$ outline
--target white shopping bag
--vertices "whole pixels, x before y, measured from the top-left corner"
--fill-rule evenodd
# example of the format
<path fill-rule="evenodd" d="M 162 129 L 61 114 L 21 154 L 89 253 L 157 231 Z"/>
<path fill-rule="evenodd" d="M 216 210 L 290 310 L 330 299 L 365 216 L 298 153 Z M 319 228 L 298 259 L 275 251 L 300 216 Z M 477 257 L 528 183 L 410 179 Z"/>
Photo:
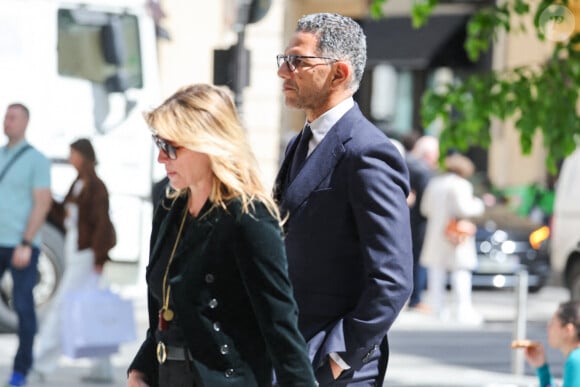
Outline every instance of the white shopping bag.
<path fill-rule="evenodd" d="M 136 332 L 133 305 L 131 300 L 122 299 L 119 295 L 107 289 L 91 289 L 72 292 L 64 296 L 62 307 L 62 347 L 65 355 L 73 358 L 102 356 L 117 352 L 119 344 L 136 340 Z"/>

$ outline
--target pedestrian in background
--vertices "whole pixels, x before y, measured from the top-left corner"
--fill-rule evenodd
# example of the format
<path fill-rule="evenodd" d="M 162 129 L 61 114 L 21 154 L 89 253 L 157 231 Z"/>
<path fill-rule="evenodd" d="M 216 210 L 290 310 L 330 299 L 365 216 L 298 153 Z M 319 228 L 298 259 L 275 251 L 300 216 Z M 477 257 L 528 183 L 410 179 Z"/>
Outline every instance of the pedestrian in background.
<path fill-rule="evenodd" d="M 289 271 L 299 309 L 299 327 L 307 341 L 309 354 L 320 386 L 369 386 L 382 385 L 388 361 L 388 331 L 408 299 L 412 285 L 412 258 L 409 214 L 406 199 L 409 192 L 408 173 L 403 157 L 386 135 L 364 117 L 353 98 L 362 78 L 366 61 L 366 38 L 360 25 L 350 18 L 337 14 L 321 13 L 302 16 L 283 55 L 277 55 L 278 75 L 283 81 L 283 91 L 286 105 L 304 111 L 306 120 L 304 128 L 289 144 L 274 187 L 274 195 L 284 216 L 289 216 L 285 226 Z"/>
<path fill-rule="evenodd" d="M 477 258 L 475 242 L 475 225 L 468 222 L 467 218 L 484 214 L 484 204 L 482 200 L 474 196 L 472 183 L 467 179 L 473 175 L 475 168 L 472 162 L 465 156 L 456 153 L 446 157 L 444 162 L 445 172 L 440 175 L 431 178 L 424 192 L 420 209 L 422 214 L 428 219 L 424 243 L 421 253 L 420 262 L 427 268 L 429 304 L 435 314 L 442 319 L 456 318 L 458 322 L 476 325 L 482 323 L 482 316 L 473 308 L 471 295 L 472 289 L 472 272 L 477 264 Z M 446 237 L 447 228 L 451 220 L 459 220 L 471 227 L 459 240 L 452 240 Z M 454 307 L 451 312 L 444 307 L 447 276 L 451 272 L 451 286 L 454 293 Z"/>
<path fill-rule="evenodd" d="M 8 106 L 4 120 L 4 132 L 8 139 L 8 143 L 0 149 L 0 280 L 6 270 L 10 270 L 13 281 L 12 295 L 13 306 L 18 318 L 18 338 L 19 342 L 10 377 L 6 386 L 13 387 L 25 385 L 27 376 L 32 366 L 34 338 L 37 328 L 37 321 L 33 291 L 38 279 L 37 267 L 41 237 L 39 232 L 51 205 L 50 174 L 50 161 L 26 141 L 25 134 L 29 121 L 29 109 L 24 105 L 17 102 Z"/>
<path fill-rule="evenodd" d="M 271 386 L 275 369 L 278 385 L 288 387 L 314 387 L 316 382 L 306 352 L 306 344 L 297 327 L 297 309 L 289 279 L 278 209 L 260 181 L 257 165 L 231 97 L 225 89 L 205 84 L 195 84 L 179 90 L 158 107 L 144 116 L 154 133 L 154 140 L 160 150 L 158 161 L 164 164 L 171 187 L 156 209 L 153 222 L 149 265 L 147 271 L 149 326 L 145 339 L 129 368 L 128 387 L 156 386 L 233 386 L 246 387 Z"/>
<path fill-rule="evenodd" d="M 63 332 L 62 310 L 63 298 L 69 293 L 98 287 L 104 265 L 109 259 L 108 252 L 116 244 L 115 232 L 109 214 L 109 195 L 106 186 L 97 175 L 95 168 L 97 161 L 94 149 L 90 141 L 84 138 L 74 141 L 70 146 L 69 163 L 76 169 L 77 175 L 62 203 L 54 201 L 49 216 L 58 227 L 65 230 L 65 270 L 57 292 L 53 299 L 49 310 L 40 328 L 35 354 L 34 370 L 42 380 L 57 368 L 59 359 L 62 354 L 61 339 Z M 113 383 L 113 371 L 109 355 L 94 359 L 90 373 L 81 379 L 86 382 Z"/>
<path fill-rule="evenodd" d="M 573 387 L 580 386 L 580 301 L 568 301 L 560 304 L 552 317 L 548 323 L 547 329 L 548 339 L 548 345 L 561 351 L 565 358 L 563 374 L 563 383 L 562 387 Z M 546 357 L 544 346 L 538 342 L 534 342 L 534 345 L 528 346 L 524 352 L 526 359 L 531 366 L 536 368 L 538 378 L 540 387 L 548 387 L 555 386 Z"/>
<path fill-rule="evenodd" d="M 436 175 L 438 169 L 439 149 L 439 143 L 437 138 L 432 136 L 422 135 L 415 140 L 406 155 L 406 161 L 409 171 L 409 175 L 411 191 L 409 204 L 413 251 L 413 291 L 409 300 L 409 308 L 424 312 L 431 312 L 428 304 L 422 301 L 422 294 L 426 287 L 427 283 L 427 269 L 420 263 L 420 258 L 427 225 L 427 218 L 422 214 L 420 209 L 424 192 L 431 178 Z"/>

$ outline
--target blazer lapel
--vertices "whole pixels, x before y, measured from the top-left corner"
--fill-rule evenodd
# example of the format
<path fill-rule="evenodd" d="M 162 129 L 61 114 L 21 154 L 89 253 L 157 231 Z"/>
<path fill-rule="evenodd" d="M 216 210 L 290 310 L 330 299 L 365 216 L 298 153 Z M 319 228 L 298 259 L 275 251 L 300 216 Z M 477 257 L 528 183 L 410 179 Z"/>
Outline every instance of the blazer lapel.
<path fill-rule="evenodd" d="M 288 147 L 285 158 L 279 171 L 274 189 L 274 197 L 284 212 L 289 211 L 291 217 L 293 213 L 334 169 L 338 162 L 343 156 L 345 152 L 345 145 L 352 137 L 352 131 L 359 120 L 365 119 L 356 102 L 354 106 L 334 125 L 308 158 L 303 167 L 294 180 L 288 185 L 286 179 L 294 152 L 297 146 L 296 136 Z"/>
<path fill-rule="evenodd" d="M 297 147 L 298 141 L 297 142 L 298 136 L 297 134 L 291 141 L 288 145 L 286 150 L 284 159 L 276 177 L 273 190 L 273 197 L 276 202 L 281 203 L 283 199 L 283 194 L 287 187 L 288 175 L 293 157 Z"/>
<path fill-rule="evenodd" d="M 322 142 L 318 145 L 307 159 L 299 173 L 286 189 L 281 205 L 292 214 L 307 198 L 334 169 L 339 160 L 341 159 L 345 151 L 344 145 L 345 139 L 341 138 L 341 134 L 337 124 L 327 133 Z"/>

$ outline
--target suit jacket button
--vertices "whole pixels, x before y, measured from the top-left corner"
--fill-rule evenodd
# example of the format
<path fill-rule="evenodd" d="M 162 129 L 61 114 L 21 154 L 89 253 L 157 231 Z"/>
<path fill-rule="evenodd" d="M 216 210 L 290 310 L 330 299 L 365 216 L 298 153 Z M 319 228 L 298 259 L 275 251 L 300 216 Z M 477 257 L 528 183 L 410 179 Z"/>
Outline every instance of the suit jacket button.
<path fill-rule="evenodd" d="M 215 309 L 218 305 L 218 303 L 217 299 L 214 298 L 209 301 L 208 305 L 210 309 Z"/>
<path fill-rule="evenodd" d="M 213 325 L 213 330 L 217 332 L 219 332 L 221 329 L 221 324 L 218 322 L 214 322 Z"/>
<path fill-rule="evenodd" d="M 220 353 L 223 355 L 227 355 L 229 352 L 229 346 L 226 344 L 225 344 L 220 347 Z"/>
<path fill-rule="evenodd" d="M 224 373 L 224 376 L 227 378 L 229 378 L 233 376 L 235 372 L 235 370 L 230 368 L 231 369 L 227 369 Z"/>
<path fill-rule="evenodd" d="M 209 284 L 213 283 L 215 280 L 215 276 L 213 274 L 209 273 L 205 275 L 205 282 Z"/>

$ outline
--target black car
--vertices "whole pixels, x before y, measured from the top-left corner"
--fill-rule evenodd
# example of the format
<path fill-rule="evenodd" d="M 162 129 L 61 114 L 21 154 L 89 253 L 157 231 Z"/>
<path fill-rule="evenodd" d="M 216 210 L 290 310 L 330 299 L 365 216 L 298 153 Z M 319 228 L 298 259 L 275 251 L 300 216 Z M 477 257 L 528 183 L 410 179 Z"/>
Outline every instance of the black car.
<path fill-rule="evenodd" d="M 477 219 L 476 246 L 478 258 L 478 265 L 473 274 L 473 286 L 485 288 L 508 288 L 516 286 L 518 274 L 521 270 L 526 270 L 528 274 L 528 286 L 530 292 L 537 292 L 546 284 L 550 276 L 549 237 L 549 227 L 518 216 L 506 207 L 502 206 L 495 206 L 488 209 L 483 216 Z"/>

